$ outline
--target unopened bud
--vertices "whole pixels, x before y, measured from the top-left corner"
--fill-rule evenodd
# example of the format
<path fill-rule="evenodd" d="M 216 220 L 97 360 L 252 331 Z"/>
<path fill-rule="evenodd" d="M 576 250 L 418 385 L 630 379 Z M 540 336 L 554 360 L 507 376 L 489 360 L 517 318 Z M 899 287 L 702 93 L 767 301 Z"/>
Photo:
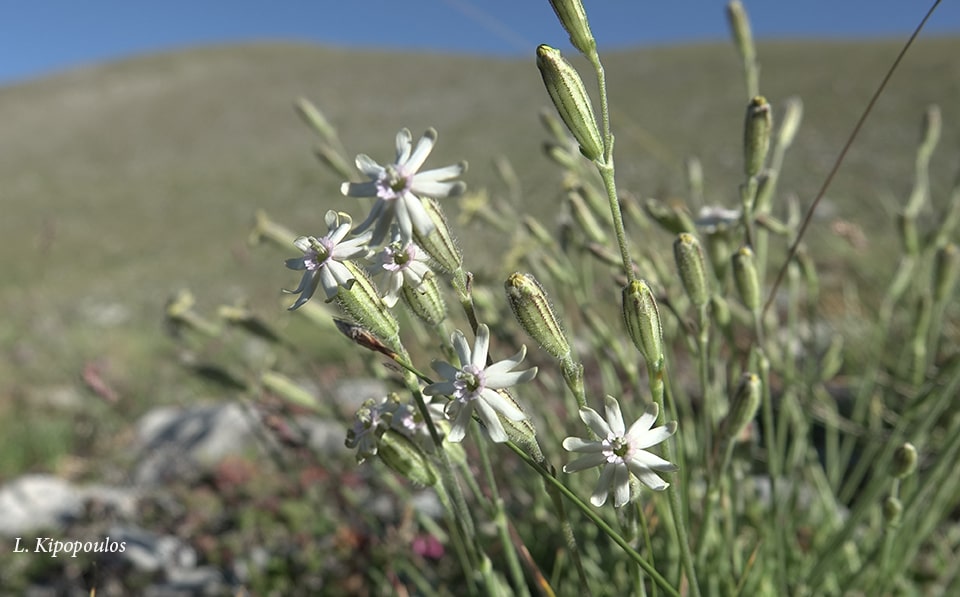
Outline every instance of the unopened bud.
<path fill-rule="evenodd" d="M 559 20 L 569 35 L 571 44 L 584 55 L 588 57 L 596 51 L 596 42 L 590 28 L 581 0 L 550 0 L 551 5 Z"/>
<path fill-rule="evenodd" d="M 732 257 L 734 277 L 738 292 L 744 304 L 749 310 L 756 312 L 761 304 L 761 292 L 759 284 L 759 278 L 754 254 L 750 246 L 743 246 Z"/>
<path fill-rule="evenodd" d="M 745 174 L 749 177 L 757 176 L 763 166 L 769 149 L 772 126 L 772 113 L 771 106 L 763 96 L 756 96 L 750 102 L 747 108 L 744 131 L 744 146 Z"/>
<path fill-rule="evenodd" d="M 548 93 L 561 118 L 576 139 L 584 156 L 591 160 L 596 160 L 602 158 L 604 146 L 591 103 L 579 74 L 561 55 L 559 51 L 547 45 L 540 45 L 537 49 L 537 65 Z"/>
<path fill-rule="evenodd" d="M 517 320 L 526 332 L 541 345 L 544 350 L 557 359 L 565 359 L 570 357 L 571 350 L 568 340 L 542 287 L 532 275 L 517 272 L 510 275 L 504 285 L 508 302 Z"/>
<path fill-rule="evenodd" d="M 755 417 L 761 403 L 762 383 L 760 377 L 753 373 L 745 373 L 741 378 L 735 394 L 730 404 L 730 409 L 727 415 L 720 424 L 721 435 L 724 442 L 737 438 Z"/>
<path fill-rule="evenodd" d="M 355 281 L 350 287 L 340 287 L 337 296 L 338 303 L 342 309 L 358 323 L 382 340 L 388 342 L 392 342 L 398 337 L 399 327 L 397 322 L 380 297 L 375 286 L 364 269 L 350 260 L 342 262 L 347 268 Z"/>
<path fill-rule="evenodd" d="M 658 307 L 653 293 L 645 281 L 639 280 L 632 280 L 622 290 L 622 312 L 628 333 L 635 346 L 643 355 L 649 367 L 659 368 L 663 363 L 662 327 Z"/>
<path fill-rule="evenodd" d="M 742 3 L 738 0 L 732 0 L 727 6 L 727 17 L 734 37 L 734 41 L 743 63 L 748 81 L 748 89 L 755 94 L 757 85 L 756 60 L 756 54 L 749 21 Z"/>
<path fill-rule="evenodd" d="M 420 486 L 432 486 L 436 484 L 438 476 L 430 461 L 419 447 L 409 439 L 400 433 L 392 429 L 388 429 L 379 438 L 377 454 L 386 465 L 399 474 Z"/>
<path fill-rule="evenodd" d="M 706 267 L 702 248 L 698 239 L 690 233 L 680 233 L 674 243 L 674 254 L 680 277 L 688 297 L 693 305 L 699 308 L 705 306 L 709 299 L 709 290 L 707 280 Z"/>
<path fill-rule="evenodd" d="M 436 276 L 432 272 L 428 272 L 423 278 L 419 287 L 415 288 L 405 284 L 401 287 L 402 297 L 405 303 L 415 315 L 428 325 L 437 326 L 445 319 L 447 314 L 446 307 Z"/>
<path fill-rule="evenodd" d="M 896 448 L 893 455 L 891 475 L 897 479 L 901 479 L 909 475 L 916 469 L 917 461 L 917 450 L 910 442 L 906 442 Z"/>
<path fill-rule="evenodd" d="M 462 264 L 462 254 L 451 235 L 446 220 L 438 202 L 431 198 L 425 198 L 422 203 L 425 210 L 433 224 L 433 230 L 424 235 L 415 226 L 413 232 L 414 241 L 430 255 L 443 271 L 451 272 L 460 268 Z"/>
<path fill-rule="evenodd" d="M 903 507 L 901 502 L 897 497 L 891 496 L 887 496 L 883 502 L 882 511 L 885 523 L 888 525 L 895 525 L 899 522 Z"/>

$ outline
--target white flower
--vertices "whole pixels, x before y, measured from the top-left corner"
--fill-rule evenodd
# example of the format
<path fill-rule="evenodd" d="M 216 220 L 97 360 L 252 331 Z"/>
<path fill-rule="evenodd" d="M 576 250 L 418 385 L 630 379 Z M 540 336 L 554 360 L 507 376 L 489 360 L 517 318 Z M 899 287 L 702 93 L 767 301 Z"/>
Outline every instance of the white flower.
<path fill-rule="evenodd" d="M 626 431 L 618 402 L 612 396 L 607 396 L 605 402 L 606 421 L 595 410 L 585 407 L 580 409 L 580 419 L 601 439 L 590 440 L 574 437 L 565 438 L 562 445 L 568 451 L 587 454 L 563 466 L 564 472 L 571 473 L 602 465 L 604 466 L 591 500 L 594 506 L 599 507 L 604 504 L 610 491 L 614 491 L 614 506 L 618 508 L 630 502 L 630 489 L 629 474 L 633 473 L 642 483 L 651 489 L 659 491 L 666 489 L 670 485 L 653 472 L 673 472 L 679 469 L 674 465 L 644 449 L 663 441 L 675 433 L 677 426 L 676 422 L 650 429 L 659 414 L 657 404 L 650 405 L 642 416 Z"/>
<path fill-rule="evenodd" d="M 452 336 L 452 342 L 460 362 L 460 369 L 446 362 L 434 362 L 432 368 L 446 380 L 428 385 L 422 392 L 426 395 L 446 395 L 452 398 L 446 409 L 446 414 L 454 419 L 447 439 L 451 442 L 460 442 L 464 437 L 474 411 L 476 411 L 490 438 L 497 443 L 508 441 L 508 437 L 497 415 L 498 412 L 510 420 L 517 421 L 525 419 L 526 415 L 509 396 L 497 391 L 533 379 L 538 371 L 536 367 L 520 371 L 513 371 L 522 361 L 525 355 L 525 347 L 509 359 L 486 366 L 489 344 L 489 328 L 482 323 L 478 328 L 473 350 L 469 347 L 463 334 L 458 330 Z"/>
<path fill-rule="evenodd" d="M 306 303 L 314 294 L 318 285 L 322 285 L 328 302 L 335 297 L 340 287 L 349 288 L 355 278 L 341 261 L 363 257 L 368 253 L 367 245 L 370 239 L 370 233 L 366 233 L 344 241 L 351 228 L 352 221 L 349 215 L 330 210 L 326 213 L 325 220 L 330 232 L 320 239 L 310 236 L 297 238 L 293 244 L 304 253 L 303 257 L 286 260 L 286 267 L 296 270 L 305 270 L 298 287 L 294 290 L 283 290 L 288 293 L 301 295 L 289 309 L 294 310 Z"/>
<path fill-rule="evenodd" d="M 725 231 L 738 224 L 741 220 L 741 210 L 737 209 L 729 209 L 717 206 L 704 206 L 699 211 L 694 225 L 700 228 L 707 234 L 712 234 L 719 231 Z"/>
<path fill-rule="evenodd" d="M 353 427 L 347 431 L 347 437 L 345 442 L 346 448 L 357 448 L 357 461 L 363 463 L 367 458 L 377 454 L 379 436 L 390 425 L 389 418 L 384 417 L 386 409 L 390 407 L 391 399 L 387 397 L 380 400 L 368 399 L 358 410 L 355 415 Z"/>
<path fill-rule="evenodd" d="M 342 194 L 353 197 L 377 197 L 378 199 L 366 220 L 358 226 L 357 232 L 363 232 L 377 221 L 373 236 L 373 244 L 380 244 L 385 237 L 394 218 L 398 224 L 402 239 L 409 242 L 412 238 L 414 228 L 425 236 L 433 230 L 434 225 L 421 202 L 421 197 L 444 198 L 461 194 L 465 189 L 464 182 L 448 182 L 466 171 L 466 162 L 418 173 L 437 140 L 437 131 L 431 128 L 426 131 L 414 148 L 410 131 L 406 129 L 401 130 L 396 137 L 397 156 L 393 164 L 382 166 L 363 153 L 356 157 L 357 168 L 372 180 L 364 183 L 342 183 L 341 190 Z"/>
<path fill-rule="evenodd" d="M 414 243 L 399 240 L 384 247 L 380 255 L 382 271 L 386 271 L 386 279 L 384 285 L 383 301 L 387 306 L 392 308 L 398 301 L 401 288 L 405 285 L 413 289 L 419 288 L 423 281 L 424 276 L 428 275 L 431 271 L 427 263 L 429 256 Z"/>

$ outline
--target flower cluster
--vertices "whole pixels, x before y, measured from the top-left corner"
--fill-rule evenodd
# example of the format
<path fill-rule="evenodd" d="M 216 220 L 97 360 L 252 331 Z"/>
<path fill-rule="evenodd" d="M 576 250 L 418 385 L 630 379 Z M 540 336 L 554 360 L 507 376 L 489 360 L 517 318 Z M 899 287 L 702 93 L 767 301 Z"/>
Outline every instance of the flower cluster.
<path fill-rule="evenodd" d="M 365 259 L 371 252 L 371 246 L 380 245 L 393 226 L 399 239 L 384 249 L 383 269 L 388 272 L 384 302 L 390 307 L 396 304 L 399 291 L 404 283 L 414 288 L 418 287 L 429 270 L 426 257 L 412 242 L 414 229 L 422 235 L 428 235 L 435 226 L 422 204 L 422 198 L 443 198 L 461 194 L 465 188 L 465 183 L 451 180 L 466 171 L 465 163 L 419 172 L 436 142 L 438 133 L 430 128 L 414 147 L 409 129 L 402 129 L 396 137 L 397 157 L 393 164 L 381 166 L 364 154 L 357 155 L 357 168 L 372 179 L 365 183 L 343 183 L 341 190 L 344 195 L 356 197 L 378 197 L 377 201 L 365 221 L 351 231 L 352 220 L 348 214 L 328 211 L 325 218 L 329 232 L 321 238 L 303 236 L 296 239 L 293 244 L 303 253 L 303 257 L 286 260 L 287 268 L 305 272 L 297 288 L 286 292 L 300 295 L 290 309 L 297 309 L 307 302 L 321 285 L 328 302 L 336 297 L 341 288 L 349 289 L 355 278 L 343 261 Z M 367 230 L 376 222 L 374 231 Z"/>

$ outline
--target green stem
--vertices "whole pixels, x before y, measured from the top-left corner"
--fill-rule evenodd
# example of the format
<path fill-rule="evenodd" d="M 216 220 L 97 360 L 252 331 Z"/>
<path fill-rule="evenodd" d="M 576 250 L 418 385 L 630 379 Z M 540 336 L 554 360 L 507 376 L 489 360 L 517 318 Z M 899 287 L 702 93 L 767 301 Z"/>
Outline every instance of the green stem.
<path fill-rule="evenodd" d="M 531 457 L 513 442 L 507 442 L 507 446 L 516 453 L 519 457 L 540 474 L 547 484 L 555 489 L 574 504 L 578 510 L 620 547 L 629 558 L 640 566 L 651 578 L 656 584 L 672 597 L 680 597 L 679 592 L 645 559 L 636 552 L 627 540 L 616 531 L 601 517 L 541 464 Z"/>
<path fill-rule="evenodd" d="M 700 587 L 697 579 L 693 557 L 690 547 L 690 536 L 686 527 L 685 514 L 680 494 L 676 484 L 672 483 L 667 486 L 668 500 L 678 539 L 682 564 L 687 576 L 691 597 L 700 597 Z M 651 393 L 663 416 L 667 413 L 664 396 L 663 369 L 662 365 L 658 368 L 652 366 L 648 367 L 649 381 Z M 664 451 L 664 457 L 671 462 L 675 462 L 672 441 L 663 441 Z"/>

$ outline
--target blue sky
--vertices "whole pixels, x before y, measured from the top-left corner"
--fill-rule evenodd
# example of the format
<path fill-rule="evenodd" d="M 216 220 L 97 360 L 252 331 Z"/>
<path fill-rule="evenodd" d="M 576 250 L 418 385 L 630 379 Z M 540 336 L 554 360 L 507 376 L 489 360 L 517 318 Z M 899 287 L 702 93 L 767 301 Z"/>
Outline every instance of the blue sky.
<path fill-rule="evenodd" d="M 545 0 L 258 0 L 166 0 L 154 3 L 129 0 L 38 0 L 29 2 L 0 0 L 0 83 L 33 78 L 77 66 L 139 54 L 205 44 L 278 40 L 303 41 L 340 46 L 422 49 L 450 52 L 507 55 L 532 55 L 536 44 L 547 43 L 566 48 L 566 38 Z M 906 37 L 930 5 L 927 0 L 744 0 L 758 38 Z M 601 48 L 727 39 L 722 0 L 584 0 Z M 960 35 L 960 2 L 945 1 L 925 31 L 927 35 Z"/>

